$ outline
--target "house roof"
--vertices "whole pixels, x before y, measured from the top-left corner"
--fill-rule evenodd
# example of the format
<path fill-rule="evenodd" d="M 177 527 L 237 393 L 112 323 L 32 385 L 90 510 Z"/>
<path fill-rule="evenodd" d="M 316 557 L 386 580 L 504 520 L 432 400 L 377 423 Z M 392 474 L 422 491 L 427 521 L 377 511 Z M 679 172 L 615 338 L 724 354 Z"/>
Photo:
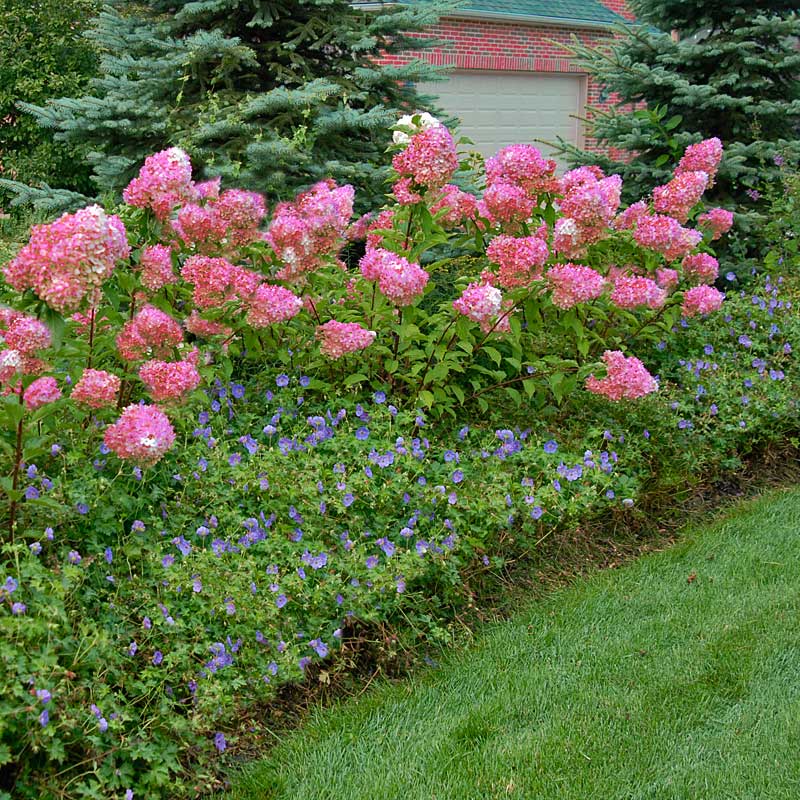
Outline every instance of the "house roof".
<path fill-rule="evenodd" d="M 624 18 L 612 11 L 597 0 L 464 0 L 460 6 L 453 11 L 445 11 L 443 17 L 470 18 L 477 18 L 512 21 L 534 24 L 556 25 L 579 28 L 583 27 L 608 28 L 616 24 L 627 22 Z M 412 3 L 416 0 L 352 0 L 352 5 L 366 9 L 380 9 L 384 4 L 401 3 Z"/>
<path fill-rule="evenodd" d="M 593 26 L 609 26 L 626 21 L 597 0 L 467 0 L 453 15 L 483 16 L 493 18 L 505 17 L 519 19 L 530 18 L 539 21 L 550 21 L 554 24 L 563 23 L 573 26 L 578 22 L 589 23 Z"/>

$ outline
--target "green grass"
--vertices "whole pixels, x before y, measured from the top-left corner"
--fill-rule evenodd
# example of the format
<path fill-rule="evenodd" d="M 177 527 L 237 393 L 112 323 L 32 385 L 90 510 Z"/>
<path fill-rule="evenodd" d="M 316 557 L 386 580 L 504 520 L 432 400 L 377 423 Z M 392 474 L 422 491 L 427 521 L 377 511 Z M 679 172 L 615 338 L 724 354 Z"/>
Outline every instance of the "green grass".
<path fill-rule="evenodd" d="M 333 708 L 320 711 L 257 764 L 232 778 L 231 800 L 485 800 L 489 798 L 572 798 L 583 800 L 798 800 L 800 789 L 800 490 L 774 493 L 734 509 L 706 530 L 688 529 L 677 546 L 559 591 L 511 619 L 488 628 L 475 647 L 450 655 L 442 666 L 403 684 L 383 686 Z"/>

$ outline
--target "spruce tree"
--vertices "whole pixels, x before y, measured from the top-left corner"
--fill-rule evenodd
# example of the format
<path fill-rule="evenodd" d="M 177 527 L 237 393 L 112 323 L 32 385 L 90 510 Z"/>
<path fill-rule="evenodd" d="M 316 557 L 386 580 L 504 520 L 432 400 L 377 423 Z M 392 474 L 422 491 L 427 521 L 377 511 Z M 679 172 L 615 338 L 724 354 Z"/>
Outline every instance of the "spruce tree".
<path fill-rule="evenodd" d="M 736 222 L 729 251 L 723 254 L 728 264 L 759 255 L 758 233 L 764 221 L 766 190 L 774 190 L 779 171 L 775 161 L 800 154 L 800 22 L 795 3 L 784 0 L 632 0 L 638 23 L 620 30 L 621 38 L 608 48 L 591 48 L 574 45 L 572 50 L 617 104 L 611 111 L 595 109 L 591 115 L 588 132 L 618 157 L 586 152 L 561 143 L 572 164 L 596 163 L 608 171 L 622 173 L 630 201 L 668 181 L 676 157 L 690 144 L 715 135 L 722 141 L 726 152 L 714 187 L 707 194 L 708 202 L 734 210 Z"/>
<path fill-rule="evenodd" d="M 43 126 L 54 128 L 56 140 L 88 146 L 94 181 L 100 191 L 117 193 L 128 183 L 147 154 L 171 145 L 183 146 L 206 176 L 220 175 L 241 187 L 260 191 L 273 200 L 291 197 L 299 188 L 326 177 L 355 183 L 364 203 L 383 195 L 387 161 L 384 152 L 392 134 L 388 128 L 400 114 L 429 107 L 429 98 L 419 97 L 413 84 L 434 79 L 437 70 L 421 58 L 395 67 L 387 56 L 436 44 L 430 39 L 415 39 L 410 35 L 433 24 L 446 6 L 437 0 L 402 5 L 359 8 L 341 0 L 116 0 L 95 19 L 90 35 L 101 51 L 101 70 L 86 96 L 52 100 L 42 106 L 22 104 Z M 46 189 L 16 186 L 20 200 L 45 204 L 52 198 Z"/>

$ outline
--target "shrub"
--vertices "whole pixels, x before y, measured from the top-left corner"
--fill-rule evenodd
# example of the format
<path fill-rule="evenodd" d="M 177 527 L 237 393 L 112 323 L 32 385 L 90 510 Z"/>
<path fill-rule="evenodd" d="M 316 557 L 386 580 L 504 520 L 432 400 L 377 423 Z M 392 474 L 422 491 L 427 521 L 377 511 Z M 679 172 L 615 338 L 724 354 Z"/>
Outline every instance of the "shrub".
<path fill-rule="evenodd" d="M 628 514 L 654 467 L 666 466 L 685 433 L 672 431 L 653 377 L 629 348 L 664 368 L 662 381 L 682 374 L 656 344 L 703 328 L 705 313 L 720 305 L 710 244 L 728 223 L 675 196 L 655 215 L 646 200 L 619 213 L 620 179 L 585 168 L 560 177 L 532 146 L 512 146 L 486 164 L 486 190 L 480 200 L 448 184 L 458 166 L 453 138 L 434 119 L 405 118 L 396 131 L 394 204 L 352 224 L 353 190 L 327 181 L 278 206 L 262 232 L 266 209 L 259 195 L 193 181 L 187 154 L 175 148 L 149 157 L 114 215 L 94 206 L 32 230 L 31 240 L 3 270 L 14 306 L 0 309 L 4 490 L 10 499 L 3 523 L 0 625 L 4 625 L 1 755 L 3 785 L 22 797 L 187 796 L 214 779 L 220 753 L 254 734 L 243 721 L 284 682 L 301 680 L 367 623 L 390 624 L 441 641 L 447 619 L 470 595 L 465 576 L 501 566 L 504 547 L 533 548 L 550 530 L 606 510 Z M 443 248 L 467 253 L 455 268 Z M 338 259 L 346 246 L 356 266 Z"/>

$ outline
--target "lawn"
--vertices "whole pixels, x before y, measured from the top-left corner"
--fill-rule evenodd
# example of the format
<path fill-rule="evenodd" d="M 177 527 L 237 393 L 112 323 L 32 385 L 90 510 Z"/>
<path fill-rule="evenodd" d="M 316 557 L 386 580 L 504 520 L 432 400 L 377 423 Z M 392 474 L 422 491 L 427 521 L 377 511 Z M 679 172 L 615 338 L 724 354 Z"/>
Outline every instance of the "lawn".
<path fill-rule="evenodd" d="M 337 707 L 320 712 L 269 754 L 269 758 L 234 778 L 229 800 L 483 800 L 487 798 L 651 798 L 655 800 L 792 799 L 800 797 L 800 578 L 800 490 L 776 492 L 727 512 L 714 525 L 686 530 L 678 546 L 564 589 L 486 631 L 474 648 L 448 656 L 442 665 L 406 683 L 382 686 Z"/>

